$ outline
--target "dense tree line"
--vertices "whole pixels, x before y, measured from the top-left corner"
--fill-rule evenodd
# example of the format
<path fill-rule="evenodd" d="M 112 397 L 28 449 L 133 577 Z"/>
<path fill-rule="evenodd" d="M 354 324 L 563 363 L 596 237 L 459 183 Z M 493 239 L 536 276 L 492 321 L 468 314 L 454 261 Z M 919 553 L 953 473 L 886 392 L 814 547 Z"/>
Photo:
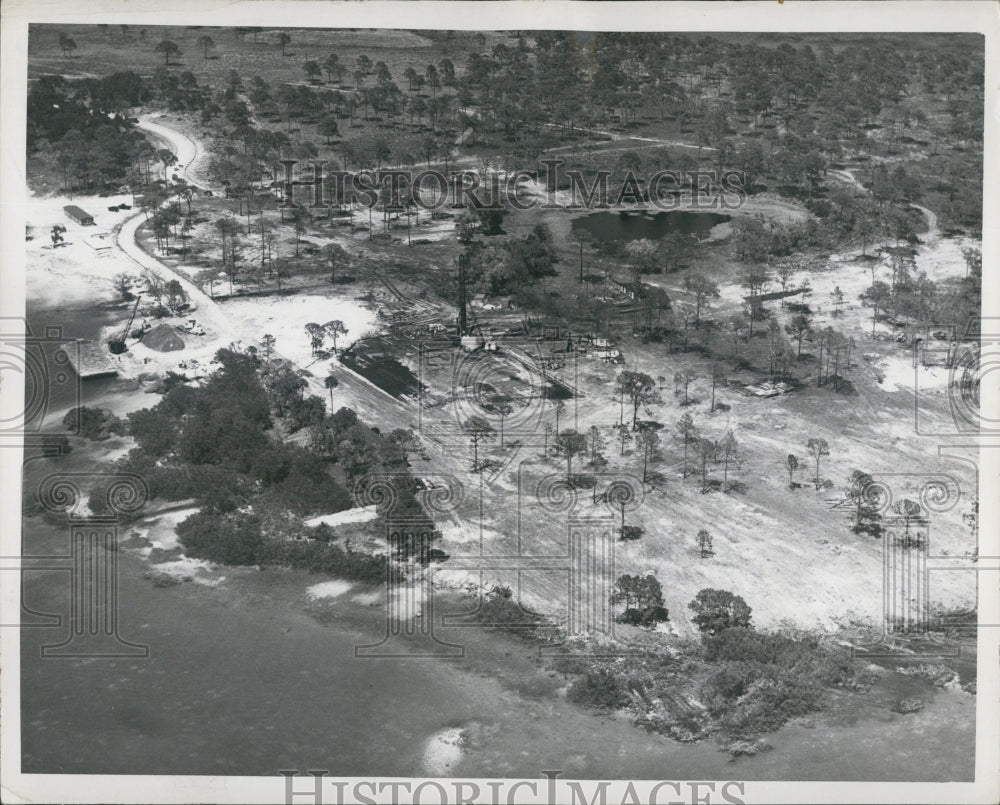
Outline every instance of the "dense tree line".
<path fill-rule="evenodd" d="M 222 121 L 219 140 L 233 146 L 222 174 L 273 171 L 277 158 L 311 159 L 319 151 L 304 124 L 325 140 L 344 169 L 447 160 L 458 141 L 474 150 L 492 148 L 531 170 L 543 149 L 578 135 L 588 126 L 629 126 L 673 120 L 699 149 L 695 164 L 745 171 L 748 190 L 772 184 L 812 202 L 826 168 L 847 152 L 864 157 L 904 140 L 915 126 L 930 132 L 932 152 L 943 142 L 974 145 L 982 128 L 982 55 L 973 48 L 932 46 L 912 37 L 859 38 L 839 48 L 820 37 L 792 43 L 736 37 L 601 32 L 585 38 L 571 32 L 514 32 L 491 44 L 468 36 L 442 37 L 438 59 L 414 61 L 395 77 L 386 63 L 362 54 L 349 63 L 332 39 L 330 54 L 302 63 L 307 81 L 272 82 L 232 70 L 212 87 L 198 82 L 196 65 L 182 71 L 171 65 L 170 39 L 155 45 L 166 58 L 147 81 L 130 72 L 72 83 L 90 110 L 113 111 L 153 100 L 177 111 L 201 111 L 203 122 Z M 969 160 L 955 159 L 947 183 L 947 218 L 961 226 L 974 226 L 978 178 Z M 28 119 L 51 117 L 52 107 L 39 89 Z M 359 137 L 350 133 L 357 119 L 370 121 L 378 129 Z M 217 43 L 204 34 L 196 45 L 206 58 Z M 682 167 L 688 156 L 677 153 L 657 167 Z M 920 97 L 943 107 L 944 115 L 932 114 Z M 73 37 L 62 37 L 64 54 Z M 70 128 L 46 137 L 56 141 Z M 882 182 L 870 176 L 873 191 Z"/>
<path fill-rule="evenodd" d="M 286 362 L 261 359 L 253 350 L 222 349 L 215 356 L 221 367 L 200 386 L 193 386 L 174 375 L 160 403 L 128 416 L 128 429 L 138 445 L 116 464 L 119 469 L 144 476 L 152 497 L 170 500 L 195 499 L 202 510 L 178 529 L 187 549 L 212 560 L 247 565 L 288 558 L 298 566 L 321 568 L 331 563 L 372 568 L 341 547 L 291 549 L 270 544 L 296 538 L 329 542 L 329 536 L 303 528 L 300 518 L 340 511 L 354 505 L 347 489 L 370 471 L 392 472 L 398 500 L 393 516 L 406 516 L 419 540 L 408 534 L 389 537 L 397 559 L 415 557 L 424 562 L 447 558 L 430 546 L 440 536 L 416 499 L 422 484 L 408 473 L 407 451 L 413 447 L 411 434 L 400 430 L 386 436 L 363 424 L 349 408 L 327 416 L 321 399 L 303 394 L 305 382 Z M 311 427 L 312 438 L 308 447 L 282 441 L 276 432 Z"/>
<path fill-rule="evenodd" d="M 135 169 L 154 153 L 152 146 L 132 125 L 121 110 L 132 102 L 141 102 L 145 97 L 140 82 L 136 84 L 131 74 L 116 74 L 106 78 L 70 82 L 58 76 L 43 76 L 33 83 L 27 97 L 27 147 L 29 157 L 36 155 L 50 162 L 54 174 L 61 177 L 65 186 L 79 186 L 96 189 L 123 182 L 130 171 Z"/>
<path fill-rule="evenodd" d="M 603 709 L 629 709 L 639 724 L 681 740 L 693 741 L 715 732 L 730 741 L 751 741 L 761 734 L 777 729 L 790 719 L 820 710 L 831 688 L 864 689 L 872 679 L 853 659 L 850 649 L 804 634 L 758 631 L 751 623 L 751 609 L 743 598 L 728 591 L 708 588 L 701 590 L 689 605 L 702 639 L 699 646 L 690 646 L 688 659 L 698 665 L 695 673 L 691 665 L 678 670 L 676 654 L 644 655 L 640 662 L 589 660 L 569 656 L 558 663 L 556 668 L 572 676 L 567 695 L 572 702 Z M 638 619 L 643 596 L 662 603 L 655 580 L 651 590 L 646 590 L 640 577 L 621 576 L 611 603 L 633 602 L 628 620 Z M 701 702 L 697 709 L 676 706 L 679 698 Z"/>

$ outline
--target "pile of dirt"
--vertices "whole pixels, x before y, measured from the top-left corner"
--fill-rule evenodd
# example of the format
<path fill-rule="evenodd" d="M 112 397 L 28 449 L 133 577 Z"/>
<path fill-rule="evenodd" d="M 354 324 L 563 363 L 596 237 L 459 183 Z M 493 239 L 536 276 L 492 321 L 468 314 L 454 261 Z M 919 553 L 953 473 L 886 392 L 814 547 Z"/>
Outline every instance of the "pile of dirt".
<path fill-rule="evenodd" d="M 162 352 L 179 350 L 184 349 L 185 344 L 175 328 L 167 324 L 161 324 L 154 327 L 144 334 L 142 340 L 142 344 L 151 349 Z"/>

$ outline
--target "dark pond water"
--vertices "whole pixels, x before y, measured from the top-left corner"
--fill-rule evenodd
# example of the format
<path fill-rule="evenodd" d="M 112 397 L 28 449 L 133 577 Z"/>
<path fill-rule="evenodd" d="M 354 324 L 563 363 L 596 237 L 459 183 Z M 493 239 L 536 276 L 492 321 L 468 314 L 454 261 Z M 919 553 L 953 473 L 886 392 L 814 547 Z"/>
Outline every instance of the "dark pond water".
<path fill-rule="evenodd" d="M 642 213 L 612 212 L 608 211 L 595 213 L 577 218 L 572 221 L 572 229 L 576 231 L 585 231 L 593 238 L 600 241 L 650 239 L 659 239 L 671 232 L 707 236 L 711 229 L 717 225 L 729 221 L 731 216 L 718 213 L 681 211 Z"/>

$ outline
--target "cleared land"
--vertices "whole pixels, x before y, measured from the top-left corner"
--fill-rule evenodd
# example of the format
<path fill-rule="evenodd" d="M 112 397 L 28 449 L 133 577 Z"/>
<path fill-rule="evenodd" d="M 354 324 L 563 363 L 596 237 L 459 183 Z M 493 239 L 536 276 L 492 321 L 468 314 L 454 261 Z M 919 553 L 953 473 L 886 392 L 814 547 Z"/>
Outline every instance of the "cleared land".
<path fill-rule="evenodd" d="M 99 402 L 119 416 L 170 398 L 167 381 L 209 389 L 223 347 L 261 359 L 266 384 L 286 368 L 308 410 L 300 421 L 274 408 L 269 440 L 324 458 L 323 481 L 347 487 L 358 479 L 345 458 L 371 447 L 354 430 L 352 448 L 324 443 L 343 407 L 377 430 L 378 450 L 397 430 L 412 431 L 403 449 L 406 478 L 419 479 L 424 513 L 439 533 L 437 562 L 402 561 L 408 579 L 392 595 L 403 618 L 425 617 L 428 589 L 477 594 L 509 588 L 524 605 L 569 629 L 563 571 L 473 566 L 475 556 L 564 556 L 572 519 L 610 516 L 617 575 L 656 576 L 670 617 L 652 629 L 617 622 L 615 637 L 657 651 L 688 651 L 698 629 L 687 606 L 703 588 L 731 591 L 752 606 L 754 625 L 764 629 L 803 628 L 837 639 L 878 640 L 883 628 L 883 538 L 851 528 L 860 509 L 849 480 L 859 470 L 919 507 L 911 524 L 929 527 L 932 555 L 971 571 L 936 575 L 928 604 L 933 611 L 964 612 L 975 607 L 975 455 L 938 455 L 962 377 L 955 356 L 975 349 L 961 315 L 979 309 L 973 193 L 957 190 L 981 159 L 981 146 L 945 96 L 967 69 L 959 41 L 899 43 L 909 63 L 925 65 L 922 80 L 902 78 L 898 101 L 841 121 L 790 88 L 764 105 L 732 75 L 678 59 L 676 76 L 658 77 L 648 98 L 583 103 L 591 119 L 513 113 L 511 97 L 494 97 L 475 76 L 485 58 L 506 86 L 517 78 L 517 51 L 541 73 L 546 69 L 543 47 L 510 33 L 431 39 L 409 32 L 294 32 L 282 49 L 277 32 L 64 28 L 32 36 L 32 76 L 100 77 L 136 69 L 150 94 L 122 112 L 155 147 L 136 151 L 127 178 L 106 184 L 39 148 L 28 159 L 38 192 L 28 205 L 28 303 L 56 311 L 63 305 L 101 306 L 116 317 L 99 341 L 124 333 L 137 294 L 138 314 L 116 366 L 146 394 Z M 617 191 L 623 172 L 736 166 L 751 174 L 744 202 L 703 238 L 669 228 L 644 242 L 578 236 L 586 210 L 567 209 L 564 185 L 553 209 L 510 210 L 496 222 L 459 208 L 407 217 L 380 206 L 336 205 L 317 211 L 282 208 L 279 157 L 325 158 L 350 168 L 384 165 L 462 167 L 484 177 L 558 156 L 588 175 L 612 167 Z M 221 585 L 229 569 L 182 555 L 177 516 L 156 523 L 159 574 Z M 382 521 L 334 525 L 332 541 L 386 554 L 391 543 Z M 369 93 L 377 68 L 350 73 L 362 57 L 384 66 L 400 85 L 396 107 Z M 69 202 L 96 213 L 97 231 L 69 224 L 59 245 L 47 237 Z M 378 591 L 310 584 L 313 599 L 380 604 Z M 448 53 L 457 74 L 452 86 L 427 87 L 402 78 L 409 67 L 424 77 Z M 424 764 L 432 772 L 453 761 L 454 735 L 443 730 L 427 748 Z M 163 352 L 134 337 L 164 323 L 174 329 L 183 348 Z M 468 344 L 458 340 L 459 260 L 467 260 Z M 640 500 L 620 508 L 602 498 L 617 478 L 628 478 Z M 305 79 L 302 65 L 334 51 L 348 68 Z M 618 385 L 625 371 L 651 382 L 635 409 Z M 286 533 L 273 500 L 251 502 L 265 513 L 265 537 Z M 296 108 L 295 86 L 314 92 L 324 108 Z M 110 463 L 136 444 L 131 435 L 101 454 Z M 286 521 L 329 514 L 314 500 Z M 658 97 L 700 99 L 690 115 Z M 543 199 L 545 186 L 537 177 L 523 183 L 524 194 Z M 153 50 L 163 40 L 182 50 L 173 60 Z M 76 40 L 72 53 L 58 53 L 60 31 Z M 587 86 L 598 84 L 599 69 L 579 68 Z M 685 442 L 678 427 L 687 415 L 696 429 Z M 587 439 L 586 449 L 567 448 L 574 433 Z M 598 42 L 580 49 L 607 59 Z M 432 118 L 426 104 L 449 97 Z M 864 37 L 833 50 L 871 45 Z M 695 705 L 671 704 L 676 718 Z M 886 528 L 899 513 L 885 507 Z"/>

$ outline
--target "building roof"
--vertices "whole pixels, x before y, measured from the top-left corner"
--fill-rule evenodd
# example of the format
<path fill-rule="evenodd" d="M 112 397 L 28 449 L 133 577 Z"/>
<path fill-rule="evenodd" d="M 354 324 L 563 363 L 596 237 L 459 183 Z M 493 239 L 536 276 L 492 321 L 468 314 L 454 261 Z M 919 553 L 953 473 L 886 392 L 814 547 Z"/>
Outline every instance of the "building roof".
<path fill-rule="evenodd" d="M 74 217 L 81 218 L 93 218 L 93 216 L 85 211 L 81 208 L 75 205 L 64 205 L 64 211 Z"/>

